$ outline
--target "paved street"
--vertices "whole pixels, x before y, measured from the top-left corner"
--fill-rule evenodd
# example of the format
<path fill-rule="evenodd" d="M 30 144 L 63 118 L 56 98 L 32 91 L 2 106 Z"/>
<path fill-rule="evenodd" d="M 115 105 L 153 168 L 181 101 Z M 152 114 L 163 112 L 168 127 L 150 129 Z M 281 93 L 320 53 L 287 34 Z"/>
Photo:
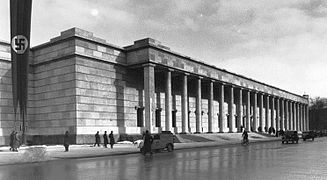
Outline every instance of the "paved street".
<path fill-rule="evenodd" d="M 327 173 L 326 169 L 327 159 L 327 138 L 317 138 L 314 142 L 310 141 L 303 142 L 302 139 L 299 144 L 291 144 L 283 145 L 279 142 L 272 142 L 252 144 L 245 146 L 210 147 L 202 148 L 178 150 L 172 153 L 165 152 L 155 154 L 151 157 L 149 155 L 145 157 L 140 154 L 134 154 L 77 160 L 76 159 L 45 162 L 41 163 L 0 166 L 0 179 L 12 180 L 23 179 L 31 179 L 35 180 L 40 179 L 67 179 L 71 180 L 92 179 L 150 179 L 166 180 L 171 179 L 185 179 L 189 180 L 194 179 L 275 179 L 327 179 Z"/>

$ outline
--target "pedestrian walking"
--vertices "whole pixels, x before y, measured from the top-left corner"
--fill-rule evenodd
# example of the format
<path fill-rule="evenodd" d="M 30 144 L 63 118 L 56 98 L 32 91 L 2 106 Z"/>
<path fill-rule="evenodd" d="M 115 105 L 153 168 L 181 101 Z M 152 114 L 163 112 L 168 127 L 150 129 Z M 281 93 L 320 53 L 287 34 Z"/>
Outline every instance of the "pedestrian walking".
<path fill-rule="evenodd" d="M 243 145 L 247 145 L 249 142 L 248 137 L 248 133 L 245 129 L 242 135 L 243 139 L 242 143 Z"/>
<path fill-rule="evenodd" d="M 14 139 L 15 131 L 12 131 L 10 135 L 10 142 L 9 143 L 10 147 L 10 151 L 11 151 L 15 150 L 13 148 L 13 143 Z"/>
<path fill-rule="evenodd" d="M 143 137 L 144 142 L 143 151 L 143 155 L 146 155 L 147 151 L 148 152 L 152 155 L 151 147 L 153 140 L 152 136 L 151 135 L 147 129 Z"/>
<path fill-rule="evenodd" d="M 20 144 L 17 132 L 15 130 L 13 137 L 13 151 L 18 152 L 18 147 L 19 149 Z"/>
<path fill-rule="evenodd" d="M 113 146 L 115 143 L 113 132 L 112 130 L 111 133 L 110 132 L 109 137 L 111 149 L 113 148 Z"/>
<path fill-rule="evenodd" d="M 100 138 L 99 131 L 97 131 L 97 133 L 95 135 L 95 141 L 94 146 L 96 146 L 96 144 L 99 148 L 100 146 Z"/>
<path fill-rule="evenodd" d="M 107 132 L 106 130 L 103 136 L 104 143 L 104 147 L 107 148 L 108 140 Z"/>
<path fill-rule="evenodd" d="M 70 132 L 66 131 L 64 137 L 64 143 L 63 144 L 65 148 L 65 152 L 68 152 L 69 150 L 69 144 L 70 146 L 69 137 L 69 133 Z"/>

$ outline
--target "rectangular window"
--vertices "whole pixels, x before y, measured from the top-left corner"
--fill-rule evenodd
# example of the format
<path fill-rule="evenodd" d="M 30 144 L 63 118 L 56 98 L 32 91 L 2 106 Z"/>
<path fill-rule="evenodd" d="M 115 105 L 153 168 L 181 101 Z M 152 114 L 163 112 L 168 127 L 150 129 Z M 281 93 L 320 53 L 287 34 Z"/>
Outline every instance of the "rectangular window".
<path fill-rule="evenodd" d="M 144 123 L 143 112 L 144 108 L 138 108 L 137 111 L 137 127 L 143 127 L 144 126 L 143 121 Z"/>
<path fill-rule="evenodd" d="M 155 127 L 161 127 L 161 109 L 156 109 L 156 115 L 155 113 L 156 116 Z"/>
<path fill-rule="evenodd" d="M 229 116 L 228 114 L 227 116 L 227 127 L 229 128 L 230 127 Z"/>
<path fill-rule="evenodd" d="M 172 127 L 176 127 L 176 116 L 177 110 L 173 110 L 172 113 Z"/>

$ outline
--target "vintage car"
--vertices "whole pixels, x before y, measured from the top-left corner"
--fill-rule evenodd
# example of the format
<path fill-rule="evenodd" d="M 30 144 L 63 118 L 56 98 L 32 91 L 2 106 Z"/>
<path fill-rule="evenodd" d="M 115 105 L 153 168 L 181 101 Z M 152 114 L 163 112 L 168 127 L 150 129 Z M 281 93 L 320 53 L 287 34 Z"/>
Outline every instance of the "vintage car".
<path fill-rule="evenodd" d="M 292 142 L 293 144 L 294 142 L 298 143 L 299 138 L 298 133 L 297 131 L 285 131 L 282 137 L 282 141 L 283 145 L 286 141 L 286 143 Z"/>
<path fill-rule="evenodd" d="M 313 142 L 314 140 L 314 138 L 317 137 L 316 133 L 313 131 L 307 131 L 303 132 L 303 133 L 302 137 L 304 142 L 305 141 L 307 140 L 305 139 L 312 139 Z"/>
<path fill-rule="evenodd" d="M 162 150 L 167 149 L 168 152 L 170 152 L 174 150 L 174 135 L 169 131 L 162 131 L 161 133 L 155 134 L 152 135 L 153 139 L 152 145 L 151 146 L 151 150 L 154 151 L 158 152 Z M 140 146 L 140 151 L 143 152 L 143 142 Z"/>

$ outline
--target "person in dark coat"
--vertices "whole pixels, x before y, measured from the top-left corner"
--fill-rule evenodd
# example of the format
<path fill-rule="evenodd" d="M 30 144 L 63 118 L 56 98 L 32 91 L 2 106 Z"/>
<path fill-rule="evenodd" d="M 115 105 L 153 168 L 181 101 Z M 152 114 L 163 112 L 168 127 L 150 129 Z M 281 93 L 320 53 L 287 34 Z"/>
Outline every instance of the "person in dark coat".
<path fill-rule="evenodd" d="M 107 148 L 108 140 L 107 132 L 106 130 L 103 136 L 104 143 L 104 147 Z"/>
<path fill-rule="evenodd" d="M 99 148 L 100 146 L 100 138 L 99 131 L 97 131 L 97 133 L 95 135 L 95 141 L 94 146 L 96 146 L 96 144 Z"/>
<path fill-rule="evenodd" d="M 70 132 L 66 131 L 64 137 L 64 143 L 63 144 L 65 148 L 65 152 L 68 152 L 69 150 L 69 144 L 70 146 L 69 137 L 69 133 Z"/>
<path fill-rule="evenodd" d="M 112 130 L 111 133 L 110 132 L 109 137 L 111 149 L 113 148 L 113 146 L 115 143 L 113 132 Z"/>
<path fill-rule="evenodd" d="M 242 133 L 243 141 L 244 143 L 248 142 L 248 134 L 246 130 L 244 130 L 243 135 Z"/>
<path fill-rule="evenodd" d="M 147 129 L 143 137 L 144 142 L 143 151 L 143 155 L 146 155 L 147 151 L 148 152 L 152 155 L 151 147 L 153 140 L 153 138 L 150 134 L 148 130 Z"/>
<path fill-rule="evenodd" d="M 13 139 L 13 151 L 18 152 L 18 147 L 19 149 L 20 144 L 17 132 L 14 132 Z"/>
<path fill-rule="evenodd" d="M 10 142 L 9 143 L 10 147 L 10 151 L 11 151 L 15 150 L 13 148 L 13 143 L 14 139 L 15 131 L 12 131 L 11 135 L 10 133 Z"/>
<path fill-rule="evenodd" d="M 269 127 L 269 131 L 268 129 L 269 134 L 272 134 L 272 127 Z"/>

